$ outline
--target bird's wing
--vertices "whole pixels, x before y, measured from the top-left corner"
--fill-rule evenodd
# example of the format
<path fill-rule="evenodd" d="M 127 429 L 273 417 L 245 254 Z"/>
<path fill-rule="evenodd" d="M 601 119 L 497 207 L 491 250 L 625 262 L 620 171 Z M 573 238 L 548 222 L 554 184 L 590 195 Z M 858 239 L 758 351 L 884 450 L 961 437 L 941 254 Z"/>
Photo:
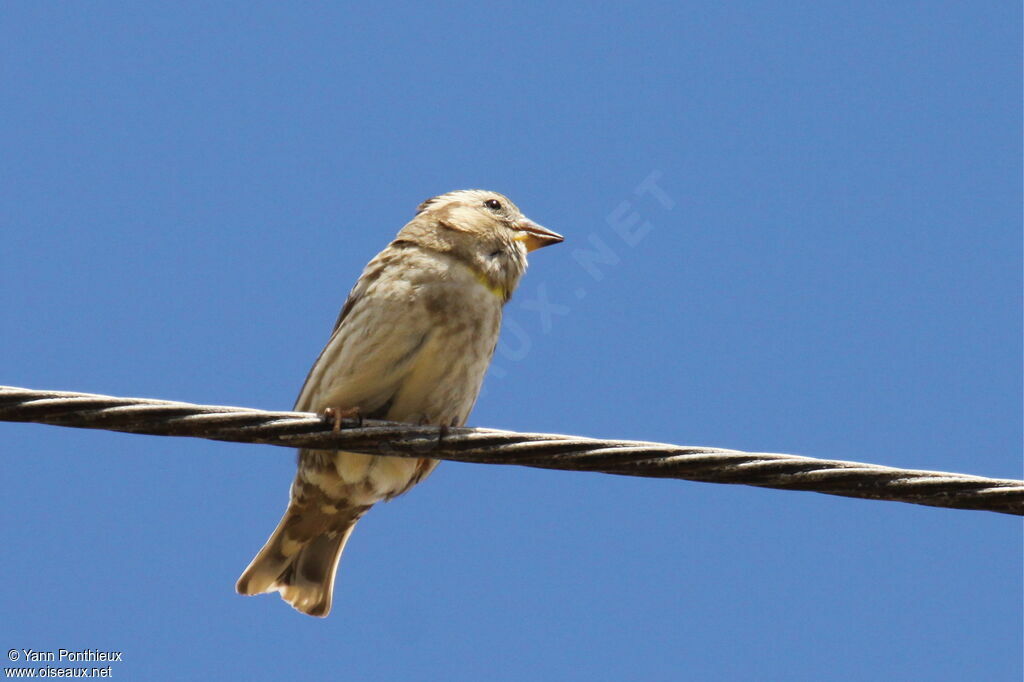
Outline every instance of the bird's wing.
<path fill-rule="evenodd" d="M 311 369 L 295 404 L 295 410 L 318 411 L 328 406 L 345 409 L 357 407 L 368 417 L 394 397 L 429 337 L 432 329 L 428 313 L 412 298 L 386 295 L 387 280 L 396 274 L 388 271 L 390 261 L 383 252 L 365 270 L 343 306 L 331 337 Z"/>

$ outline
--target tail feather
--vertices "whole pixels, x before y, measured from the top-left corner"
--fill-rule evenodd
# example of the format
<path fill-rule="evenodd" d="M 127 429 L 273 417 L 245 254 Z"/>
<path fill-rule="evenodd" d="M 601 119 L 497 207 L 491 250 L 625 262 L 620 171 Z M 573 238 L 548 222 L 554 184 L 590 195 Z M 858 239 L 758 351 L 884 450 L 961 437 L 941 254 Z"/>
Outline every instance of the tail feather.
<path fill-rule="evenodd" d="M 301 612 L 314 616 L 325 617 L 330 611 L 336 570 L 346 543 L 365 508 L 344 510 L 340 513 L 328 515 L 297 506 L 293 501 L 275 531 L 238 580 L 236 590 L 239 594 L 252 595 L 277 591 L 285 601 Z"/>

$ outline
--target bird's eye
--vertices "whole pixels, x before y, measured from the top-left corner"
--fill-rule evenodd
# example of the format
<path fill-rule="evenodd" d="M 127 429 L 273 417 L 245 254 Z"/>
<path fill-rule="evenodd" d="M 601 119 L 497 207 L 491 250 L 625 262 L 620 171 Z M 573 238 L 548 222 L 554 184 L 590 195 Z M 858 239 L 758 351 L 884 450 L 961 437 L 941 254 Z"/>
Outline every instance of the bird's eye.
<path fill-rule="evenodd" d="M 489 199 L 484 202 L 484 204 L 486 207 L 494 211 L 499 211 L 502 207 L 501 203 L 495 199 Z"/>

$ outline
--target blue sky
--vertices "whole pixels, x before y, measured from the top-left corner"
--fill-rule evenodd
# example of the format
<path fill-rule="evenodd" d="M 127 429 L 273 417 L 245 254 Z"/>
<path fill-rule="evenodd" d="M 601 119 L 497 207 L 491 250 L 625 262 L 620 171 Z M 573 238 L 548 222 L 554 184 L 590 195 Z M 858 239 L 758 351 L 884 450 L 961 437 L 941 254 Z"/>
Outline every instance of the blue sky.
<path fill-rule="evenodd" d="M 0 227 L 0 384 L 288 409 L 359 271 L 428 196 L 467 186 L 504 191 L 533 219 L 567 236 L 564 244 L 539 252 L 507 312 L 504 335 L 471 425 L 777 452 L 1021 478 L 1021 7 L 1013 2 L 559 4 L 125 3 L 5 3 L 0 9 Z M 300 616 L 274 596 L 237 597 L 232 585 L 283 512 L 295 463 L 287 449 L 1 423 L 3 464 L 0 642 L 6 648 L 120 650 L 116 679 L 220 679 L 705 680 L 1019 680 L 1022 675 L 1022 533 L 1017 517 L 752 488 L 446 463 L 408 496 L 374 509 L 357 528 L 340 568 L 333 614 L 325 621 Z M 627 241 L 610 224 L 634 213 L 642 231 Z M 607 263 L 584 268 L 579 252 L 604 244 Z M 635 191 L 653 173 L 665 196 Z"/>

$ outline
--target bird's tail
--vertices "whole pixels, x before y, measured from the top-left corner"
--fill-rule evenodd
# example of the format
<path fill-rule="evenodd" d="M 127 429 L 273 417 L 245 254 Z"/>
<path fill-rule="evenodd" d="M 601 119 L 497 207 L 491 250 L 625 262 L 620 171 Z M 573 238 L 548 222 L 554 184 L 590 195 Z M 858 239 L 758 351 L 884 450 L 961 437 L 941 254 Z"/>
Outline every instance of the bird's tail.
<path fill-rule="evenodd" d="M 344 547 L 356 524 L 368 507 L 324 508 L 293 499 L 277 528 L 240 577 L 236 585 L 237 593 L 251 595 L 278 591 L 283 599 L 300 612 L 319 617 L 327 616 L 331 608 L 333 588 L 337 567 Z"/>

